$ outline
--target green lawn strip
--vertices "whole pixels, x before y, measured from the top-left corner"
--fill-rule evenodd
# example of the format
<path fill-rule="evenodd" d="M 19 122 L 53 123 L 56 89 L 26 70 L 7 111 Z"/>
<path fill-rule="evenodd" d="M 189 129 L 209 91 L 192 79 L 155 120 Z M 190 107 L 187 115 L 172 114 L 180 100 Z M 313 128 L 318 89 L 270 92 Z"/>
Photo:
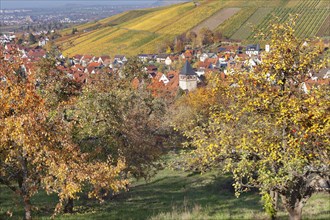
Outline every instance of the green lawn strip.
<path fill-rule="evenodd" d="M 216 171 L 203 174 L 193 174 L 181 171 L 176 171 L 168 169 L 162 170 L 148 182 L 141 180 L 133 183 L 130 190 L 108 199 L 102 204 L 95 200 L 89 199 L 83 194 L 79 200 L 75 202 L 74 214 L 63 214 L 56 217 L 56 219 L 70 220 L 77 219 L 169 219 L 178 219 L 182 218 L 193 219 L 199 218 L 208 219 L 264 219 L 268 217 L 263 210 L 259 194 L 255 192 L 244 193 L 238 198 L 235 197 L 231 185 L 232 181 L 229 175 L 218 175 Z M 330 217 L 330 200 L 328 194 L 315 194 L 308 202 L 303 211 L 304 219 L 326 219 Z M 0 219 L 6 219 L 8 210 L 13 213 L 12 219 L 21 219 L 23 211 L 18 198 L 14 199 L 16 195 L 3 186 L 1 186 L 0 207 Z M 55 196 L 48 196 L 43 191 L 34 196 L 32 202 L 39 209 L 34 209 L 34 213 L 35 219 L 49 219 L 54 209 L 57 200 Z M 280 211 L 279 214 L 280 219 L 288 219 L 287 215 L 285 211 Z"/>

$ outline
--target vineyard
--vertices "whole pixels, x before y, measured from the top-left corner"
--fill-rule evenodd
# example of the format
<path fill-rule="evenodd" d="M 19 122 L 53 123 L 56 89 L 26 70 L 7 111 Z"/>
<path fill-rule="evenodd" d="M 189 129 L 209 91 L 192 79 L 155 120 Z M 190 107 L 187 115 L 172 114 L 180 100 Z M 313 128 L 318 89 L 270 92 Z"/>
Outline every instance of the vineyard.
<path fill-rule="evenodd" d="M 223 6 L 222 2 L 218 1 L 211 1 L 204 3 L 197 7 L 192 3 L 187 3 L 166 7 L 159 9 L 134 11 L 115 16 L 114 18 L 105 19 L 100 21 L 95 24 L 89 24 L 78 26 L 78 30 L 85 32 L 78 35 L 74 35 L 59 41 L 60 44 L 63 45 L 66 54 L 74 55 L 76 53 L 92 53 L 97 55 L 104 54 L 123 53 L 129 55 L 133 55 L 142 52 L 154 52 L 164 40 L 173 39 L 175 36 L 186 32 L 210 17 L 220 10 Z M 86 28 L 90 30 L 86 32 Z"/>
<path fill-rule="evenodd" d="M 255 12 L 235 33 L 231 36 L 232 39 L 243 40 L 247 38 L 252 34 L 255 27 L 268 15 L 269 15 L 272 10 L 272 8 L 260 8 L 255 11 Z"/>
<path fill-rule="evenodd" d="M 77 26 L 78 33 L 71 35 L 71 29 L 67 29 L 62 32 L 63 37 L 56 42 L 62 46 L 66 55 L 73 55 L 76 53 L 92 53 L 96 55 L 106 54 L 113 55 L 118 53 L 122 53 L 128 55 L 134 55 L 142 52 L 147 53 L 155 53 L 165 41 L 173 40 L 177 36 L 192 30 L 199 30 L 204 24 L 211 29 L 215 29 L 220 31 L 224 37 L 237 40 L 244 40 L 248 42 L 255 41 L 254 36 L 259 32 L 268 33 L 272 24 L 277 18 L 279 22 L 287 21 L 291 15 L 298 15 L 296 26 L 296 32 L 299 37 L 312 37 L 314 36 L 325 37 L 329 36 L 330 29 L 329 24 L 329 20 L 330 8 L 328 0 L 292 0 L 286 1 L 278 0 L 270 1 L 235 0 L 222 1 L 214 0 L 204 0 L 199 6 L 195 6 L 192 2 L 188 2 L 164 7 L 125 12 L 102 20 Z"/>
<path fill-rule="evenodd" d="M 329 14 L 326 20 L 325 20 L 318 33 L 317 36 L 330 36 L 330 16 Z"/>
<path fill-rule="evenodd" d="M 222 33 L 224 37 L 230 38 L 249 18 L 254 14 L 257 9 L 256 7 L 251 7 L 239 11 L 239 12 L 221 24 L 217 29 L 218 30 Z"/>
<path fill-rule="evenodd" d="M 299 37 L 312 37 L 317 35 L 322 25 L 325 21 L 330 12 L 329 8 L 317 8 L 317 7 L 321 1 L 319 0 L 300 0 L 296 7 L 290 8 L 277 8 L 271 13 L 266 16 L 266 17 L 257 27 L 258 30 L 266 34 L 269 33 L 270 28 L 272 23 L 275 19 L 278 19 L 278 22 L 282 23 L 288 20 L 291 15 L 297 15 L 298 17 L 296 24 L 296 32 Z M 247 39 L 251 39 L 255 36 L 252 34 Z"/>

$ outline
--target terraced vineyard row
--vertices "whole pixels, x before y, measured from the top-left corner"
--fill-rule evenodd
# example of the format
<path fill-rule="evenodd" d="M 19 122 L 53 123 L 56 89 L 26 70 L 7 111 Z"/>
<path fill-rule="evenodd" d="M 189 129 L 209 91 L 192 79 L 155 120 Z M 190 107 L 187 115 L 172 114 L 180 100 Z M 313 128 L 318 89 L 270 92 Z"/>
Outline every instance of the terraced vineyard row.
<path fill-rule="evenodd" d="M 306 8 L 314 8 L 319 4 L 321 0 L 300 0 L 301 3 L 300 3 L 299 7 Z"/>
<path fill-rule="evenodd" d="M 322 1 L 318 4 L 317 8 L 328 8 L 329 10 L 330 6 L 329 0 L 320 0 Z"/>
<path fill-rule="evenodd" d="M 218 30 L 222 33 L 223 36 L 229 38 L 253 15 L 257 9 L 256 7 L 250 7 L 248 8 L 244 8 L 241 10 L 236 14 L 221 24 L 217 29 Z"/>
<path fill-rule="evenodd" d="M 269 32 L 271 24 L 277 18 L 279 23 L 283 23 L 289 19 L 290 15 L 298 15 L 298 18 L 296 22 L 296 30 L 297 36 L 302 37 L 312 37 L 316 35 L 330 12 L 329 8 L 315 8 L 320 4 L 321 0 L 302 0 L 297 7 L 293 8 L 276 8 L 272 14 L 267 15 L 265 19 L 259 24 L 257 29 L 260 30 L 267 35 Z M 249 38 L 251 40 L 253 39 L 253 35 L 250 35 Z"/>
<path fill-rule="evenodd" d="M 306 10 L 306 16 L 298 21 L 297 24 L 297 32 L 298 36 L 305 37 L 311 37 L 316 35 L 320 27 L 326 18 L 329 13 L 329 11 L 322 9 L 308 9 L 310 10 Z"/>
<path fill-rule="evenodd" d="M 252 34 L 254 30 L 253 29 L 259 25 L 261 21 L 263 21 L 268 14 L 272 11 L 272 8 L 260 8 L 255 11 L 255 12 L 240 28 L 239 30 L 234 33 L 231 37 L 232 39 L 243 40 L 247 38 Z"/>
<path fill-rule="evenodd" d="M 174 21 L 169 25 L 165 27 L 164 27 L 158 31 L 157 32 L 164 34 L 173 34 L 177 35 L 187 31 L 196 26 L 223 8 L 223 3 L 220 1 L 216 1 L 203 5 L 199 6 L 188 12 L 183 15 L 177 17 L 175 21 Z"/>
<path fill-rule="evenodd" d="M 317 36 L 321 37 L 326 36 L 330 36 L 330 15 L 328 15 L 328 16 L 322 25 L 317 34 Z"/>

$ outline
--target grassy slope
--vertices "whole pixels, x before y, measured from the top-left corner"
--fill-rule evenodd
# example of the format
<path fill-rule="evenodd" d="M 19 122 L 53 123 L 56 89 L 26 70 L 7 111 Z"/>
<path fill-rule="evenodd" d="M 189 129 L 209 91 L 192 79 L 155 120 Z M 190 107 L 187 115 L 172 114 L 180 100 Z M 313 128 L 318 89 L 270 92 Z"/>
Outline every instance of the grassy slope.
<path fill-rule="evenodd" d="M 71 215 L 60 215 L 57 219 L 69 220 L 90 219 L 183 219 L 267 219 L 267 215 L 264 213 L 258 192 L 253 192 L 242 194 L 240 198 L 236 198 L 232 189 L 230 176 L 222 175 L 212 172 L 201 175 L 167 169 L 164 169 L 148 182 L 140 181 L 134 183 L 130 191 L 123 193 L 112 199 L 108 199 L 105 203 L 101 204 L 82 196 L 78 202 L 75 202 L 75 213 Z M 304 219 L 330 219 L 330 199 L 329 194 L 315 194 L 308 202 L 303 211 Z M 0 184 L 0 219 L 6 219 L 6 213 L 10 209 L 13 213 L 12 219 L 19 219 L 23 212 L 19 200 L 13 201 L 15 195 Z M 48 196 L 44 193 L 40 193 L 33 198 L 33 204 L 38 205 L 39 209 L 34 211 L 35 219 L 49 219 L 56 202 L 56 196 Z M 280 211 L 279 214 L 280 219 L 287 219 L 287 215 L 284 211 Z"/>
<path fill-rule="evenodd" d="M 70 35 L 71 29 L 64 30 L 62 33 L 64 35 L 58 42 L 63 48 L 66 55 L 73 55 L 77 53 L 84 54 L 88 53 L 96 55 L 107 54 L 113 55 L 118 54 L 136 55 L 138 53 L 153 53 L 158 51 L 159 47 L 164 41 L 173 40 L 175 36 L 186 32 L 192 29 L 222 9 L 236 7 L 241 9 L 238 13 L 228 19 L 216 29 L 222 31 L 224 36 L 242 40 L 246 39 L 253 40 L 254 33 L 250 27 L 252 25 L 256 26 L 258 30 L 262 29 L 267 33 L 274 16 L 278 16 L 282 18 L 282 22 L 288 18 L 289 13 L 297 13 L 302 14 L 297 22 L 297 32 L 302 37 L 310 37 L 320 33 L 327 34 L 327 27 L 320 28 L 325 21 L 330 11 L 330 7 L 324 7 L 326 0 L 300 0 L 302 1 L 291 0 L 204 0 L 200 6 L 195 7 L 192 2 L 157 8 L 131 11 L 98 21 L 78 26 L 76 27 L 80 32 L 73 36 Z"/>

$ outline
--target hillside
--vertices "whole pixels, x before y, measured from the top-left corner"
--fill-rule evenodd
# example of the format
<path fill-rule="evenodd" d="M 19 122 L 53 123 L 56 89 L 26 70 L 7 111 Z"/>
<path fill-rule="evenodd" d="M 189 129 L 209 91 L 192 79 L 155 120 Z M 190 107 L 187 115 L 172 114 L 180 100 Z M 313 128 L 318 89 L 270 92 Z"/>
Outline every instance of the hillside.
<path fill-rule="evenodd" d="M 139 220 L 143 219 L 154 220 L 173 220 L 184 219 L 188 220 L 199 219 L 217 220 L 232 219 L 269 219 L 262 206 L 260 195 L 257 191 L 242 193 L 240 197 L 236 199 L 232 185 L 232 179 L 230 175 L 221 175 L 215 171 L 202 174 L 187 172 L 167 168 L 158 172 L 158 174 L 146 182 L 142 179 L 138 181 L 134 180 L 130 190 L 122 193 L 113 198 L 106 198 L 105 202 L 101 204 L 96 200 L 90 199 L 86 196 L 81 196 L 80 199 L 75 201 L 74 214 L 60 214 L 54 219 L 63 220 L 85 220 L 124 219 Z M 318 193 L 313 195 L 304 208 L 304 219 L 329 219 L 330 215 L 329 210 L 330 203 L 328 194 L 322 193 Z M 0 219 L 8 219 L 8 213 L 12 213 L 11 220 L 18 220 L 22 216 L 23 210 L 21 206 L 17 205 L 18 201 L 14 200 L 17 196 L 3 185 L 0 184 L 1 195 L 0 202 Z M 48 195 L 44 192 L 40 192 L 33 197 L 33 204 L 40 208 L 34 210 L 35 219 L 48 220 L 52 214 L 55 206 L 58 201 L 56 195 Z M 281 203 L 277 219 L 284 220 L 289 219 Z"/>
<path fill-rule="evenodd" d="M 76 34 L 71 35 L 71 29 L 64 30 L 62 33 L 63 37 L 56 42 L 63 47 L 65 55 L 84 54 L 88 53 L 96 55 L 107 54 L 111 55 L 118 54 L 135 55 L 139 53 L 153 53 L 157 52 L 164 41 L 169 40 L 173 40 L 175 36 L 185 33 L 191 30 L 198 31 L 204 26 L 221 31 L 225 37 L 236 40 L 240 40 L 253 41 L 253 37 L 256 31 L 263 30 L 266 34 L 275 15 L 282 22 L 287 20 L 290 14 L 298 14 L 299 16 L 297 23 L 297 32 L 300 37 L 310 37 L 314 36 L 325 37 L 330 37 L 330 27 L 328 22 L 330 18 L 330 7 L 327 0 L 245 0 L 204 0 L 197 6 L 192 2 L 190 2 L 150 9 L 128 11 L 115 16 L 91 23 L 84 24 L 76 27 L 78 31 Z"/>

